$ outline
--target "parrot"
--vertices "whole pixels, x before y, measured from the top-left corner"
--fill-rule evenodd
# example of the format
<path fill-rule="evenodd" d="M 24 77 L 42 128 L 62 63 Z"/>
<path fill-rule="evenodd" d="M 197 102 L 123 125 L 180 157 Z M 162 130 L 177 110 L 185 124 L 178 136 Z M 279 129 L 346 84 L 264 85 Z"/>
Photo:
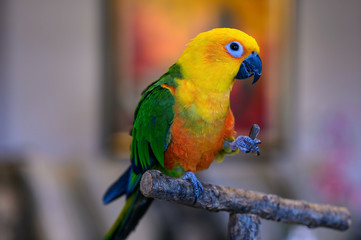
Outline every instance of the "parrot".
<path fill-rule="evenodd" d="M 126 196 L 126 202 L 117 219 L 105 237 L 106 240 L 125 239 L 133 231 L 153 200 L 142 195 L 140 191 L 140 181 L 143 173 L 150 169 L 156 169 L 169 176 L 185 179 L 191 183 L 194 193 L 195 204 L 203 192 L 203 186 L 195 175 L 196 172 L 207 169 L 213 161 L 222 161 L 225 155 L 240 152 L 247 153 L 252 152 L 260 154 L 259 144 L 261 140 L 247 136 L 237 136 L 234 127 L 234 117 L 230 107 L 230 92 L 237 79 L 253 79 L 251 85 L 256 84 L 262 73 L 262 64 L 259 54 L 260 49 L 255 39 L 242 31 L 231 28 L 216 28 L 199 34 L 188 43 L 185 49 L 177 61 L 161 77 L 146 88 L 143 92 L 134 113 L 133 127 L 131 131 L 132 139 L 130 149 L 130 166 L 106 191 L 103 198 L 103 203 L 107 204 L 124 195 Z"/>

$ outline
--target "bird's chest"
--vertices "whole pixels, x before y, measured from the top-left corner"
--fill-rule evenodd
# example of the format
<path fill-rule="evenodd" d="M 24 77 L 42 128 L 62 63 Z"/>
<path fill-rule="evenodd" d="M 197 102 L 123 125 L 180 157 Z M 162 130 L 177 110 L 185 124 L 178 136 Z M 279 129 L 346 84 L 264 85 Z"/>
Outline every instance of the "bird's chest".
<path fill-rule="evenodd" d="M 224 108 L 217 108 L 221 105 L 209 104 L 205 102 L 201 103 L 195 102 L 184 108 L 184 105 L 175 105 L 174 109 L 175 113 L 175 117 L 170 130 L 171 136 L 171 141 L 165 153 L 165 167 L 169 169 L 179 166 L 183 167 L 187 171 L 195 172 L 200 170 L 207 169 L 222 148 L 224 139 L 231 135 L 233 130 L 233 114 L 230 125 L 227 115 L 231 114 L 228 106 Z"/>

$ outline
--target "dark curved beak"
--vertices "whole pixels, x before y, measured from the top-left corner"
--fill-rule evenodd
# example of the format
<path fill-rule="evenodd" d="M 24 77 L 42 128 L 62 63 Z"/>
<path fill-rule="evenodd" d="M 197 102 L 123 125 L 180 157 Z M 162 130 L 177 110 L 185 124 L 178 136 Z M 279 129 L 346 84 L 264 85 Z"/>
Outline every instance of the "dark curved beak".
<path fill-rule="evenodd" d="M 262 63 L 260 58 L 256 52 L 252 52 L 242 63 L 238 72 L 235 78 L 238 79 L 245 79 L 251 77 L 253 74 L 254 78 L 252 84 L 252 85 L 256 83 L 260 77 L 262 73 Z"/>

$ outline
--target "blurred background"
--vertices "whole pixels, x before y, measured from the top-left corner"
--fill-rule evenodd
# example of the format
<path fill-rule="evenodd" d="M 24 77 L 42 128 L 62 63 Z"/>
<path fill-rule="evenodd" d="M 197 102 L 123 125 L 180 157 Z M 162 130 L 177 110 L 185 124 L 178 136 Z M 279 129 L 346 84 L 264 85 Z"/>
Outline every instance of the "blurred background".
<path fill-rule="evenodd" d="M 262 221 L 261 234 L 263 240 L 318 240 L 361 239 L 361 57 L 361 1 L 357 0 L 232 0 L 173 0 L 110 0 L 106 1 L 84 0 L 32 0 L 0 0 L 0 240 L 25 239 L 77 240 L 101 239 L 115 220 L 123 204 L 124 198 L 105 207 L 102 203 L 102 195 L 106 189 L 129 165 L 130 130 L 134 111 L 142 90 L 166 71 L 178 58 L 189 40 L 201 32 L 217 27 L 231 27 L 240 29 L 255 37 L 260 45 L 264 73 L 255 87 L 246 81 L 235 83 L 231 98 L 238 134 L 247 134 L 253 122 L 261 125 L 261 156 L 239 155 L 226 158 L 222 164 L 214 163 L 209 170 L 199 173 L 200 181 L 277 194 L 284 197 L 346 206 L 352 212 L 352 228 L 345 232 L 323 229 L 310 230 L 302 226 Z M 211 213 L 155 200 L 153 205 L 129 239 L 198 240 L 225 239 L 228 213 Z"/>

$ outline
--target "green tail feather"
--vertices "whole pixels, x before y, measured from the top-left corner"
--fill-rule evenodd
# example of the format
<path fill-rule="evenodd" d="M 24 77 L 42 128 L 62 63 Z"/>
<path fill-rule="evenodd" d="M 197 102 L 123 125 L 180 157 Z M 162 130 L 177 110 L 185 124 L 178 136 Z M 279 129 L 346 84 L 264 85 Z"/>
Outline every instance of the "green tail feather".
<path fill-rule="evenodd" d="M 143 196 L 140 192 L 139 185 L 138 185 L 131 195 L 127 199 L 125 204 L 120 214 L 115 222 L 105 237 L 105 240 L 117 240 L 126 239 L 129 234 L 136 226 L 138 222 L 142 217 L 150 205 L 153 199 L 147 198 Z"/>

